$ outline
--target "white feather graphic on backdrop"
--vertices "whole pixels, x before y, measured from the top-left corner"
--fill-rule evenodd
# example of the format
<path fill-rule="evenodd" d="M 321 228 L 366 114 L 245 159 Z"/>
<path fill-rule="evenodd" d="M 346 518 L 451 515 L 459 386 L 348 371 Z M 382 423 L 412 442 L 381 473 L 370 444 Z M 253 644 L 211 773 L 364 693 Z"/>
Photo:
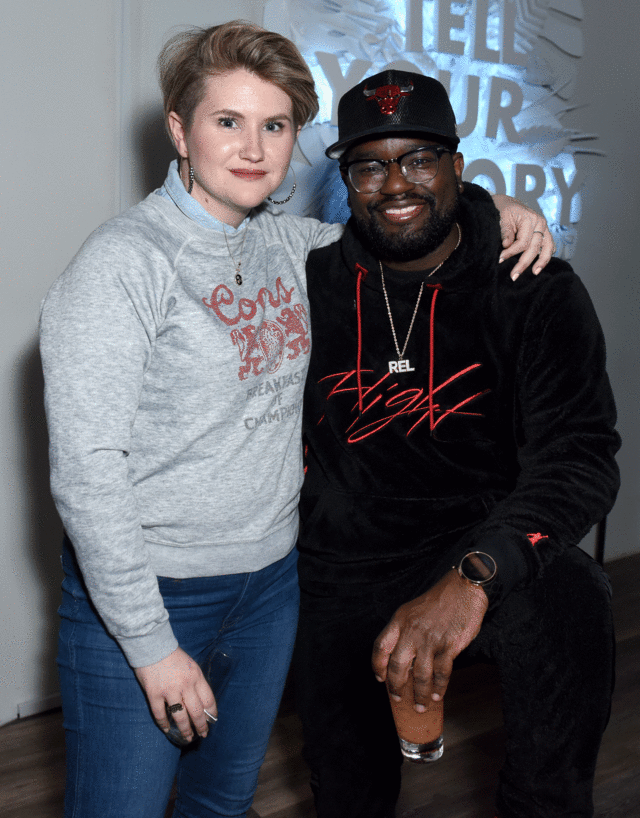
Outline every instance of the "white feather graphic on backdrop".
<path fill-rule="evenodd" d="M 408 69 L 439 78 L 449 89 L 458 123 L 467 166 L 465 176 L 493 190 L 510 193 L 541 209 L 549 222 L 561 257 L 570 258 L 574 250 L 580 213 L 580 189 L 585 177 L 576 169 L 575 152 L 600 153 L 589 145 L 598 137 L 564 127 L 562 117 L 579 104 L 574 99 L 576 79 L 584 49 L 581 24 L 584 15 L 582 0 L 468 0 L 454 3 L 435 0 L 396 2 L 385 0 L 267 0 L 263 25 L 293 39 L 312 69 L 322 103 L 318 118 L 301 132 L 299 154 L 293 164 L 299 184 L 295 197 L 285 209 L 334 221 L 346 220 L 348 209 L 336 162 L 326 159 L 324 149 L 337 139 L 336 102 L 345 89 L 388 66 Z M 447 13 L 445 24 L 438 16 Z"/>

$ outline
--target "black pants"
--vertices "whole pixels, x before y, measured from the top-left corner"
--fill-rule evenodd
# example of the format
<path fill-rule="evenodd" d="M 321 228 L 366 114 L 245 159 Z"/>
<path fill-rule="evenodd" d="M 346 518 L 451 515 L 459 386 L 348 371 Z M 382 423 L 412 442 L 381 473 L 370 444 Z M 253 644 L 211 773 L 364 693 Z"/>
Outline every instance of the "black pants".
<path fill-rule="evenodd" d="M 614 644 L 608 580 L 598 565 L 578 548 L 571 548 L 545 569 L 544 577 L 525 589 L 513 591 L 499 607 L 487 613 L 480 634 L 463 654 L 464 659 L 495 661 L 499 670 L 507 740 L 505 765 L 501 772 L 497 796 L 499 818 L 587 818 L 593 815 L 593 775 L 602 734 L 608 720 L 613 683 Z M 311 770 L 318 818 L 393 818 L 400 787 L 401 755 L 384 685 L 375 681 L 370 664 L 373 642 L 399 605 L 425 591 L 438 578 L 423 578 L 418 581 L 390 579 L 365 586 L 336 586 L 334 594 L 303 591 L 296 655 L 299 711 L 303 722 L 306 760 Z"/>

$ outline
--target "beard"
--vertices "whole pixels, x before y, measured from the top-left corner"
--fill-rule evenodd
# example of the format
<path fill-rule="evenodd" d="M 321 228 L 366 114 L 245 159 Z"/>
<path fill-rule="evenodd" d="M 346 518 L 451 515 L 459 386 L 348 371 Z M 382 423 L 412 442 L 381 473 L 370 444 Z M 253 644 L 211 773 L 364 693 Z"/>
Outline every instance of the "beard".
<path fill-rule="evenodd" d="M 367 207 L 370 218 L 365 221 L 355 215 L 354 219 L 363 244 L 377 257 L 383 260 L 393 262 L 405 262 L 417 260 L 430 254 L 442 244 L 459 218 L 460 206 L 460 196 L 456 190 L 455 202 L 449 207 L 436 212 L 436 198 L 430 194 L 412 195 L 412 200 L 421 199 L 431 208 L 431 215 L 420 230 L 415 230 L 406 234 L 400 231 L 394 234 L 387 233 L 384 226 L 375 216 L 376 207 L 372 205 Z"/>

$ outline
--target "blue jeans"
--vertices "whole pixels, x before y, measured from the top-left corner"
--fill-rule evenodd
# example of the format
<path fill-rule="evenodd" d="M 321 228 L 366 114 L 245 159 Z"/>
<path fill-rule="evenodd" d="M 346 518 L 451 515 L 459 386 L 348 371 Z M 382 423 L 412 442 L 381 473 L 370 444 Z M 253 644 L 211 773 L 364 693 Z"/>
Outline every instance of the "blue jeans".
<path fill-rule="evenodd" d="M 67 761 L 66 818 L 163 818 L 175 775 L 178 789 L 174 818 L 243 817 L 249 809 L 286 678 L 294 642 L 299 599 L 295 550 L 284 559 L 256 573 L 178 580 L 159 577 L 159 584 L 176 638 L 183 650 L 198 660 L 216 646 L 238 657 L 238 664 L 218 703 L 220 718 L 197 748 L 180 749 L 171 744 L 154 722 L 144 694 L 116 641 L 110 637 L 89 600 L 69 543 L 63 553 L 64 580 L 58 662 L 62 693 Z"/>

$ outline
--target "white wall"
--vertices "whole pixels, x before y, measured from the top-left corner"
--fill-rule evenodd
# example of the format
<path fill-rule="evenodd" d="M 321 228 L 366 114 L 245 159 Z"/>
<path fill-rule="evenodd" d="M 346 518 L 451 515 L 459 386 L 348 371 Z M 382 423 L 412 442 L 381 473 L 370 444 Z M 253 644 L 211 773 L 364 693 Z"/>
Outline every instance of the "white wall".
<path fill-rule="evenodd" d="M 3 133 L 0 179 L 0 333 L 0 438 L 2 447 L 0 493 L 0 553 L 4 570 L 0 574 L 0 723 L 45 707 L 57 694 L 54 660 L 59 581 L 60 526 L 48 495 L 46 441 L 42 404 L 42 383 L 36 346 L 38 309 L 41 298 L 92 229 L 162 181 L 168 156 L 156 103 L 149 103 L 155 93 L 153 63 L 165 32 L 176 23 L 213 24 L 237 16 L 261 22 L 262 0 L 243 0 L 230 10 L 221 0 L 104 0 L 94 3 L 78 0 L 30 0 L 13 5 L 10 21 L 0 35 Z M 640 29 L 640 3 L 589 3 L 585 13 L 586 56 L 582 61 L 577 99 L 589 105 L 568 115 L 565 124 L 600 134 L 599 145 L 608 156 L 581 160 L 588 173 L 578 245 L 573 263 L 591 292 L 608 337 L 609 367 L 620 410 L 620 428 L 626 442 L 620 457 L 624 481 L 620 499 L 610 517 L 607 548 L 608 558 L 640 551 L 640 446 L 637 420 L 640 388 L 634 368 L 638 351 L 640 299 L 636 244 L 640 181 L 640 163 L 635 159 L 640 122 L 639 79 L 636 34 Z"/>
<path fill-rule="evenodd" d="M 614 3 L 585 3 L 585 57 L 582 61 L 575 100 L 586 105 L 564 118 L 565 125 L 600 135 L 596 146 L 606 153 L 606 157 L 585 157 L 580 160 L 588 175 L 584 190 L 577 250 L 571 262 L 586 284 L 594 302 L 607 339 L 608 369 L 619 411 L 618 427 L 624 443 L 618 457 L 623 481 L 617 502 L 608 519 L 606 559 L 640 551 L 640 365 L 640 265 L 637 242 L 640 207 L 640 163 L 636 157 L 636 146 L 640 132 L 640 56 L 637 36 L 640 29 L 640 4 L 629 0 Z"/>
<path fill-rule="evenodd" d="M 42 0 L 30 0 L 13 5 L 0 34 L 2 133 L 0 171 L 1 344 L 0 349 L 0 436 L 2 449 L 0 495 L 0 551 L 3 569 L 0 573 L 0 722 L 15 718 L 18 711 L 25 714 L 58 691 L 54 663 L 56 620 L 60 578 L 59 559 L 61 528 L 48 493 L 46 437 L 42 407 L 42 381 L 36 339 L 39 304 L 54 278 L 62 271 L 89 232 L 118 209 L 118 58 L 119 4 L 109 0 L 97 3 L 75 0 L 53 3 Z"/>

